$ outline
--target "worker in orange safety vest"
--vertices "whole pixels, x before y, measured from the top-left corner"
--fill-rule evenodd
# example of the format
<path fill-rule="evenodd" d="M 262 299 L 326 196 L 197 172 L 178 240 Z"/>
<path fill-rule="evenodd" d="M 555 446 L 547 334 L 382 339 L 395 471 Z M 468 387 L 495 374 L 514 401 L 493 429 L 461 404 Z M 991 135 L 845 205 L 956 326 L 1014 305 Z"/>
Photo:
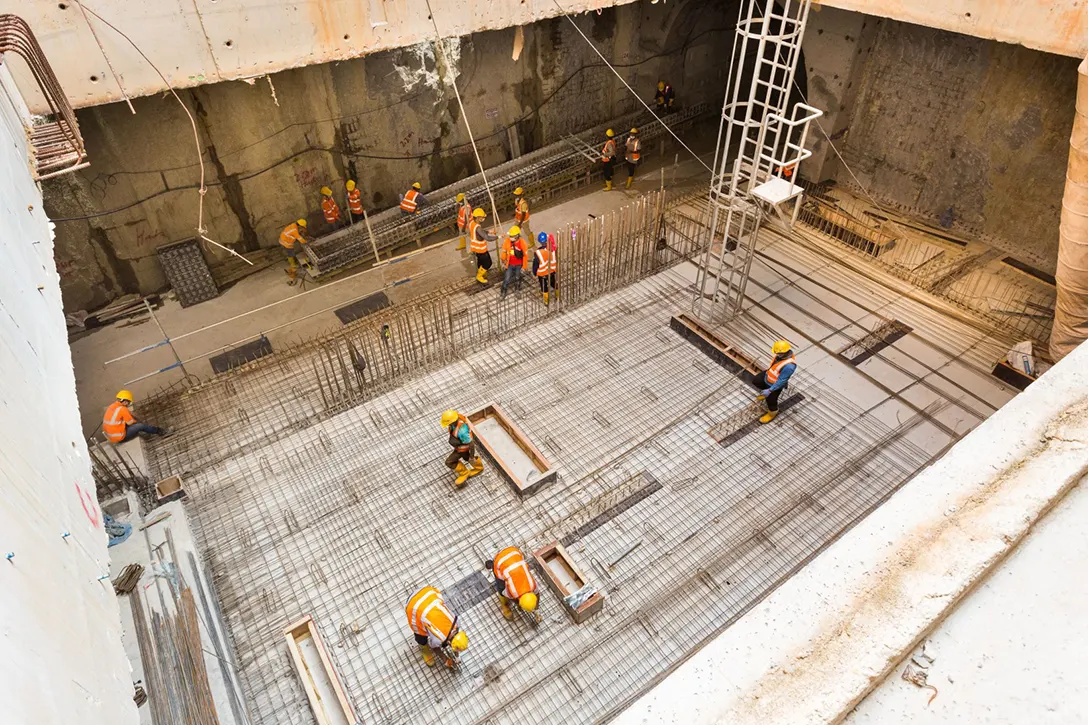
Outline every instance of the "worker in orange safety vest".
<path fill-rule="evenodd" d="M 340 226 L 340 210 L 338 205 L 333 197 L 331 188 L 324 186 L 319 190 L 322 196 L 321 207 L 325 222 L 334 229 Z"/>
<path fill-rule="evenodd" d="M 122 390 L 117 393 L 115 401 L 107 407 L 104 413 L 102 425 L 103 432 L 108 441 L 115 444 L 130 440 L 141 434 L 161 436 L 166 436 L 170 434 L 170 430 L 143 423 L 137 422 L 130 408 L 133 403 L 133 394 L 128 390 Z"/>
<path fill-rule="evenodd" d="M 455 200 L 458 208 L 457 221 L 457 225 L 459 236 L 459 241 L 456 250 L 466 250 L 468 230 L 472 217 L 473 209 L 471 205 L 466 199 L 464 193 L 458 193 Z"/>
<path fill-rule="evenodd" d="M 426 665 L 433 667 L 435 663 L 435 650 L 442 654 L 447 667 L 452 669 L 455 664 L 454 659 L 444 653 L 447 647 L 456 655 L 468 649 L 468 635 L 458 627 L 457 616 L 448 609 L 439 591 L 435 587 L 425 586 L 409 598 L 405 609 L 409 624 Z"/>
<path fill-rule="evenodd" d="M 605 183 L 604 190 L 612 190 L 613 169 L 615 158 L 617 152 L 613 129 L 607 129 L 606 134 L 606 141 L 602 149 L 601 153 L 603 168 L 603 175 Z"/>
<path fill-rule="evenodd" d="M 628 178 L 626 184 L 626 188 L 630 188 L 637 167 L 640 163 L 641 159 L 641 142 L 638 136 L 638 128 L 632 128 L 626 142 L 626 158 L 628 174 Z"/>
<path fill-rule="evenodd" d="M 517 547 L 509 546 L 498 552 L 494 559 L 485 563 L 495 577 L 494 588 L 499 597 L 499 601 L 503 617 L 509 621 L 514 617 L 509 603 L 515 602 L 520 609 L 538 618 L 536 611 L 538 603 L 538 586 L 521 551 Z"/>
<path fill-rule="evenodd" d="M 401 198 L 399 206 L 403 214 L 415 214 L 427 202 L 421 191 L 421 184 L 417 181 Z"/>
<path fill-rule="evenodd" d="M 470 250 L 476 257 L 477 268 L 476 281 L 481 284 L 488 284 L 487 273 L 493 263 L 488 244 L 497 241 L 496 235 L 486 230 L 482 225 L 487 213 L 481 208 L 475 208 L 472 213 L 472 217 L 469 224 L 469 240 Z"/>
<path fill-rule="evenodd" d="M 514 219 L 515 223 L 520 229 L 522 234 L 526 239 L 531 241 L 532 237 L 529 222 L 530 216 L 528 203 L 523 188 L 519 186 L 513 191 L 515 203 L 514 212 Z"/>
<path fill-rule="evenodd" d="M 770 366 L 753 378 L 753 384 L 760 392 L 757 396 L 757 400 L 766 401 L 768 412 L 759 419 L 759 423 L 769 423 L 778 415 L 779 409 L 778 401 L 781 394 L 787 386 L 790 378 L 795 372 L 797 367 L 795 357 L 789 342 L 781 338 L 772 345 L 772 352 L 774 357 Z"/>
<path fill-rule="evenodd" d="M 364 212 L 361 193 L 357 186 L 355 181 L 348 179 L 345 184 L 347 205 L 349 214 L 349 222 L 353 224 L 359 221 L 363 218 Z"/>
<path fill-rule="evenodd" d="M 537 238 L 538 248 L 535 253 L 533 263 L 533 271 L 537 279 L 542 293 L 542 297 L 545 305 L 549 305 L 549 290 L 555 287 L 557 265 L 555 254 L 549 246 L 549 235 L 544 232 L 540 232 Z"/>
<path fill-rule="evenodd" d="M 521 271 L 528 266 L 527 250 L 524 241 L 521 236 L 521 228 L 515 225 L 510 227 L 500 253 L 500 262 L 505 271 L 501 288 L 501 296 L 505 298 L 509 286 L 515 285 L 519 290 L 522 282 Z"/>
<path fill-rule="evenodd" d="M 307 227 L 306 219 L 300 219 L 286 226 L 282 231 L 279 238 L 281 246 L 284 250 L 288 265 L 285 271 L 288 277 L 288 284 L 293 286 L 296 282 L 298 264 L 298 253 L 305 248 L 307 241 L 304 235 Z M 304 255 L 303 262 L 304 267 L 309 265 L 308 260 Z"/>

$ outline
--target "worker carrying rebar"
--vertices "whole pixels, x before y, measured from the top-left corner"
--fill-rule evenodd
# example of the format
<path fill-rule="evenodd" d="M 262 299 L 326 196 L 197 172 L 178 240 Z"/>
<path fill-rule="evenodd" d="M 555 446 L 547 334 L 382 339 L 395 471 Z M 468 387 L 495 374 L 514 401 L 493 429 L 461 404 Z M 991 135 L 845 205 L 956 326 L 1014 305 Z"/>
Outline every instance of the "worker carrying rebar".
<path fill-rule="evenodd" d="M 526 239 L 531 241 L 532 237 L 529 222 L 530 216 L 528 203 L 523 188 L 519 186 L 514 191 L 515 206 L 514 207 L 514 220 L 521 230 Z"/>
<path fill-rule="evenodd" d="M 445 464 L 456 474 L 455 485 L 461 487 L 469 478 L 481 474 L 484 469 L 483 463 L 476 450 L 474 437 L 465 417 L 455 410 L 445 410 L 441 417 L 441 424 L 446 428 L 449 435 L 449 443 L 454 449 L 445 460 Z"/>
<path fill-rule="evenodd" d="M 556 260 L 554 252 L 549 247 L 549 235 L 544 232 L 540 232 L 537 237 L 538 247 L 533 258 L 533 272 L 537 279 L 542 294 L 542 298 L 545 305 L 549 305 L 549 290 L 555 286 Z"/>
<path fill-rule="evenodd" d="M 498 596 L 502 614 L 505 619 L 510 620 L 514 617 L 510 604 L 515 603 L 521 610 L 531 614 L 535 613 L 538 603 L 538 586 L 521 551 L 516 546 L 510 546 L 500 550 L 493 560 L 485 563 L 495 577 L 494 588 Z"/>
<path fill-rule="evenodd" d="M 789 380 L 796 370 L 796 361 L 790 343 L 783 339 L 774 342 L 772 347 L 773 359 L 770 366 L 753 378 L 753 384 L 760 392 L 756 399 L 760 401 L 766 401 L 768 411 L 759 419 L 759 423 L 770 423 L 779 413 L 779 397 L 788 385 Z"/>
<path fill-rule="evenodd" d="M 301 218 L 294 222 L 287 225 L 280 234 L 279 241 L 284 250 L 288 266 L 285 271 L 288 277 L 288 284 L 293 286 L 296 282 L 297 270 L 299 266 L 298 253 L 303 250 L 307 242 L 305 235 L 307 224 L 306 220 Z M 304 256 L 304 265 L 309 263 Z"/>
<path fill-rule="evenodd" d="M 510 286 L 515 285 L 519 290 L 522 282 L 521 272 L 527 265 L 527 251 L 524 241 L 521 236 L 521 228 L 515 225 L 510 227 L 500 253 L 500 263 L 504 269 L 503 281 L 501 287 L 501 297 L 505 297 Z"/>
<path fill-rule="evenodd" d="M 131 440 L 141 434 L 147 435 L 166 436 L 170 434 L 169 429 L 162 428 L 139 422 L 135 418 L 131 410 L 134 399 L 132 393 L 127 389 L 118 391 L 115 401 L 106 408 L 103 418 L 102 428 L 107 440 L 115 444 Z"/>
<path fill-rule="evenodd" d="M 616 152 L 616 143 L 614 139 L 614 132 L 611 128 L 606 130 L 606 141 L 601 152 L 601 159 L 603 167 L 603 175 L 605 183 L 604 190 L 611 190 Z"/>
<path fill-rule="evenodd" d="M 657 85 L 657 90 L 655 97 L 656 110 L 660 114 L 668 113 L 672 111 L 675 97 L 674 91 L 671 85 L 663 81 L 659 81 Z"/>
<path fill-rule="evenodd" d="M 426 204 L 426 200 L 421 191 L 421 183 L 415 182 L 412 186 L 401 198 L 399 206 L 403 214 L 415 214 Z"/>
<path fill-rule="evenodd" d="M 426 666 L 434 667 L 435 661 L 435 651 L 442 655 L 445 665 L 452 669 L 455 664 L 454 659 L 445 653 L 447 647 L 456 655 L 468 649 L 468 635 L 458 627 L 457 616 L 448 609 L 438 589 L 428 586 L 421 589 L 409 598 L 405 609 L 409 624 Z"/>
<path fill-rule="evenodd" d="M 364 211 L 361 193 L 357 186 L 355 181 L 348 179 L 345 184 L 347 205 L 349 213 L 349 220 L 352 225 L 363 219 Z"/>
<path fill-rule="evenodd" d="M 473 209 L 471 205 L 466 199 L 464 193 L 458 193 L 455 199 L 458 211 L 457 216 L 457 225 L 459 236 L 459 241 L 456 250 L 466 250 L 468 230 L 471 221 Z"/>
<path fill-rule="evenodd" d="M 497 236 L 483 228 L 483 222 L 486 217 L 486 212 L 481 208 L 475 208 L 472 213 L 472 218 L 469 224 L 469 235 L 470 251 L 475 254 L 477 267 L 476 281 L 481 284 L 488 284 L 487 273 L 493 263 L 489 249 L 489 244 L 497 241 Z"/>
<path fill-rule="evenodd" d="M 319 189 L 322 196 L 321 205 L 322 211 L 326 224 L 335 229 L 339 227 L 341 218 L 340 209 L 332 194 L 332 190 L 327 185 Z"/>
<path fill-rule="evenodd" d="M 639 132 L 637 128 L 632 128 L 626 140 L 626 157 L 628 176 L 626 186 L 628 189 L 632 184 L 635 171 L 641 160 L 641 141 L 638 136 Z"/>

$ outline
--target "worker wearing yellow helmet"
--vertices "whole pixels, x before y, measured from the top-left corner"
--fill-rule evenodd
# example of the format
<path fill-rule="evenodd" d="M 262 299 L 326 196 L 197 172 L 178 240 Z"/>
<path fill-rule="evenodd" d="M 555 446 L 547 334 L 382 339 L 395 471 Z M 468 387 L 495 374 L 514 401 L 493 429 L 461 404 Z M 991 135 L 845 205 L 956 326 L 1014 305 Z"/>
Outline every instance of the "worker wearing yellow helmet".
<path fill-rule="evenodd" d="M 487 213 L 481 208 L 475 208 L 472 213 L 468 229 L 470 251 L 476 256 L 477 272 L 475 278 L 478 283 L 486 285 L 488 283 L 487 274 L 493 263 L 489 248 L 490 243 L 497 241 L 496 235 L 485 229 L 483 225 Z"/>
<path fill-rule="evenodd" d="M 760 391 L 756 400 L 766 401 L 768 411 L 759 419 L 759 423 L 770 423 L 779 413 L 779 397 L 788 385 L 789 380 L 796 370 L 797 366 L 795 357 L 789 342 L 781 339 L 773 343 L 772 350 L 773 358 L 770 366 L 753 378 L 753 385 Z"/>
<path fill-rule="evenodd" d="M 610 128 L 605 131 L 606 139 L 601 152 L 601 159 L 603 167 L 603 176 L 605 183 L 604 190 L 608 191 L 612 189 L 612 183 L 615 157 L 616 155 L 616 143 L 614 139 L 614 131 Z"/>
<path fill-rule="evenodd" d="M 519 227 L 523 236 L 527 239 L 531 240 L 532 236 L 529 224 L 530 216 L 528 203 L 523 188 L 519 186 L 514 191 L 514 221 Z"/>
<path fill-rule="evenodd" d="M 364 212 L 361 193 L 354 180 L 348 179 L 345 184 L 347 205 L 349 214 L 349 223 L 353 224 L 359 221 L 363 218 Z"/>
<path fill-rule="evenodd" d="M 285 271 L 288 277 L 288 284 L 293 285 L 297 282 L 298 256 L 299 251 L 304 250 L 308 241 L 305 236 L 307 228 L 307 221 L 301 218 L 283 228 L 279 238 L 280 244 L 284 251 L 288 266 Z"/>
<path fill-rule="evenodd" d="M 415 214 L 426 204 L 426 200 L 421 191 L 421 183 L 415 182 L 409 190 L 402 195 L 399 207 L 400 207 L 402 214 Z"/>
<path fill-rule="evenodd" d="M 126 389 L 118 392 L 114 402 L 106 408 L 103 418 L 102 426 L 103 432 L 108 441 L 115 444 L 130 440 L 141 434 L 148 435 L 165 436 L 170 434 L 170 430 L 143 423 L 137 422 L 131 410 L 134 400 L 132 392 Z"/>
<path fill-rule="evenodd" d="M 439 590 L 433 587 L 428 586 L 420 589 L 408 599 L 405 609 L 409 625 L 426 665 L 434 667 L 436 651 L 443 656 L 444 664 L 451 669 L 456 665 L 456 658 L 468 648 L 468 635 L 458 627 L 458 617 L 447 606 Z"/>
<path fill-rule="evenodd" d="M 445 411 L 441 417 L 441 423 L 448 433 L 448 441 L 453 450 L 445 460 L 445 465 L 456 473 L 455 486 L 461 486 L 470 478 L 483 472 L 484 468 L 482 460 L 476 452 L 475 440 L 467 420 L 455 410 L 451 409 Z"/>
<path fill-rule="evenodd" d="M 658 114 L 668 113 L 672 111 L 675 97 L 675 94 L 671 85 L 662 80 L 658 82 L 655 97 L 655 104 Z"/>
<path fill-rule="evenodd" d="M 536 611 L 538 603 L 538 586 L 521 551 L 516 546 L 510 546 L 500 550 L 493 560 L 485 563 L 495 577 L 494 588 L 498 595 L 502 616 L 508 620 L 513 619 L 513 612 L 510 605 L 514 602 L 522 610 L 533 615 L 535 620 L 539 622 L 539 615 Z"/>
<path fill-rule="evenodd" d="M 459 234 L 459 242 L 456 248 L 458 250 L 466 250 L 468 230 L 472 217 L 473 208 L 466 198 L 464 193 L 458 193 L 455 199 L 457 206 L 457 226 Z"/>
<path fill-rule="evenodd" d="M 633 181 L 635 171 L 641 160 L 641 141 L 638 135 L 638 128 L 632 128 L 626 140 L 626 158 L 628 174 L 628 178 L 626 184 L 626 188 L 630 188 Z"/>
<path fill-rule="evenodd" d="M 515 225 L 510 227 L 500 253 L 500 263 L 505 269 L 501 289 L 501 297 L 505 297 L 509 287 L 513 285 L 520 289 L 522 282 L 521 272 L 527 265 L 528 261 L 527 248 L 521 234 L 521 228 Z"/>
<path fill-rule="evenodd" d="M 340 227 L 340 210 L 338 205 L 332 195 L 332 190 L 328 186 L 324 186 L 319 190 L 322 196 L 321 207 L 325 222 L 334 229 Z"/>

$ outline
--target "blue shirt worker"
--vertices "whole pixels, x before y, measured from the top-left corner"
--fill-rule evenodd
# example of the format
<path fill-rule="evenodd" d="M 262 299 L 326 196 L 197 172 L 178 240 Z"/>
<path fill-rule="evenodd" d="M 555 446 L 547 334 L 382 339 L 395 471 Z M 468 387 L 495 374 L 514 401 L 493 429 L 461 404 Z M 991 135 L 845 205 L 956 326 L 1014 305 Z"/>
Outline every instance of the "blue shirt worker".
<path fill-rule="evenodd" d="M 447 429 L 449 436 L 449 444 L 454 448 L 445 461 L 446 465 L 457 474 L 455 485 L 460 487 L 470 478 L 483 472 L 484 468 L 482 460 L 477 454 L 475 448 L 475 443 L 471 430 L 465 417 L 455 410 L 445 410 L 441 417 L 441 425 Z"/>
<path fill-rule="evenodd" d="M 790 343 L 783 338 L 773 343 L 772 350 L 774 357 L 770 366 L 753 378 L 753 384 L 760 392 L 756 400 L 766 401 L 768 411 L 758 421 L 763 424 L 771 422 L 778 415 L 779 409 L 778 401 L 781 394 L 788 385 L 788 381 L 797 368 L 796 361 Z"/>

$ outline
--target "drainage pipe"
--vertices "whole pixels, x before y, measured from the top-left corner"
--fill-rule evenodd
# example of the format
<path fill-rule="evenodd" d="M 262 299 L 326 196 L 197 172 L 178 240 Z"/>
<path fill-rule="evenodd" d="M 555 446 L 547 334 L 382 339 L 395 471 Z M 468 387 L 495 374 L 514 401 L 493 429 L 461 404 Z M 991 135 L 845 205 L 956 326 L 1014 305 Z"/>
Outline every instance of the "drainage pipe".
<path fill-rule="evenodd" d="M 1057 270 L 1056 274 L 1057 290 L 1055 317 L 1050 340 L 1050 355 L 1055 362 L 1070 352 L 1088 337 L 1088 57 L 1078 68 L 1078 87 L 1075 118 L 1071 135 L 1067 179 L 1062 206 Z"/>

